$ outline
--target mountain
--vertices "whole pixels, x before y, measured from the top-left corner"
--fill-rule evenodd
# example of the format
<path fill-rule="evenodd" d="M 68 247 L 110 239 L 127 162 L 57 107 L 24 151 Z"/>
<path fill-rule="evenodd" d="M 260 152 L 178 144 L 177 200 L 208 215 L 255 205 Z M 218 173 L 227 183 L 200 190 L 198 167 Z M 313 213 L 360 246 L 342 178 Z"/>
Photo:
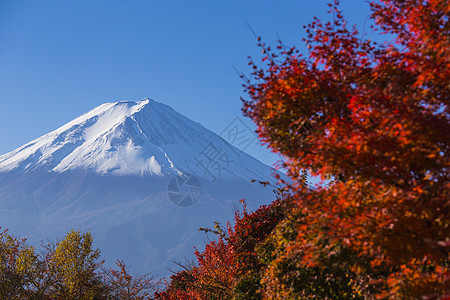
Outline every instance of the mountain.
<path fill-rule="evenodd" d="M 178 113 L 168 106 L 149 99 L 136 102 L 127 101 L 103 104 L 63 126 L 0 157 L 0 227 L 9 229 L 13 234 L 27 238 L 30 244 L 38 245 L 41 240 L 59 238 L 72 228 L 92 231 L 97 248 L 101 248 L 103 257 L 110 266 L 118 259 L 124 259 L 133 271 L 146 272 L 153 270 L 157 276 L 168 275 L 168 268 L 174 268 L 173 260 L 182 261 L 193 257 L 193 247 L 203 248 L 207 237 L 197 228 L 211 226 L 215 220 L 224 223 L 233 218 L 233 209 L 239 206 L 239 200 L 245 198 L 250 208 L 269 203 L 273 197 L 271 190 L 251 183 L 251 179 L 274 182 L 272 175 L 274 170 L 246 154 L 238 148 L 252 139 L 245 136 L 245 128 L 236 120 L 226 129 L 221 137 Z"/>

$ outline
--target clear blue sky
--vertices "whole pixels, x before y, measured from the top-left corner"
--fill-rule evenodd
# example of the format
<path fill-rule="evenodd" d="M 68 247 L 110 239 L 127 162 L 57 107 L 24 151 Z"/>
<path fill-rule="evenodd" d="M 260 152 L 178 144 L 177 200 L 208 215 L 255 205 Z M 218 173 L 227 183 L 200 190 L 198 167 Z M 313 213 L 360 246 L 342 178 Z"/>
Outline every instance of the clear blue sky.
<path fill-rule="evenodd" d="M 304 35 L 302 27 L 311 21 L 313 17 L 326 18 L 327 1 L 284 0 L 280 1 L 257 0 L 230 0 L 226 1 L 206 0 L 177 1 L 127 0 L 0 0 L 0 155 L 10 151 L 33 139 L 53 130 L 98 105 L 107 101 L 138 100 L 148 97 L 164 103 L 215 132 L 219 133 L 241 113 L 240 97 L 245 96 L 238 76 L 232 66 L 245 73 L 249 73 L 247 56 L 260 57 L 256 42 L 246 23 L 250 25 L 266 42 L 274 44 L 278 35 L 285 44 L 302 46 L 301 39 Z M 358 23 L 361 28 L 369 12 L 368 4 L 361 0 L 344 0 L 342 4 L 343 11 L 350 23 Z M 246 151 L 267 164 L 273 164 L 278 158 L 256 142 Z"/>

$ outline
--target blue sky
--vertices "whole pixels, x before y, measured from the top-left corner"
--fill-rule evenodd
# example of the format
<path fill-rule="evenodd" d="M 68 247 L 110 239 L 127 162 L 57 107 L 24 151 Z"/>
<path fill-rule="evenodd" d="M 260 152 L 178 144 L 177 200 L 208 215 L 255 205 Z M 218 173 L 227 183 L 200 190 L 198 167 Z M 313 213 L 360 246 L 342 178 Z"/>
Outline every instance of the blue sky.
<path fill-rule="evenodd" d="M 240 80 L 232 66 L 245 73 L 250 73 L 247 56 L 260 58 L 255 39 L 248 28 L 247 23 L 269 44 L 275 44 L 278 35 L 285 44 L 303 46 L 301 40 L 304 35 L 302 27 L 311 21 L 315 15 L 325 20 L 327 7 L 325 0 L 307 1 L 295 0 L 270 1 L 266 0 L 230 1 L 201 0 L 179 1 L 128 0 L 0 0 L 0 155 L 10 151 L 33 139 L 51 131 L 104 102 L 150 98 L 164 103 L 215 132 L 219 133 L 237 117 L 242 115 L 240 97 L 245 97 Z M 348 20 L 362 27 L 369 13 L 368 3 L 360 0 L 343 0 L 342 9 Z M 279 158 L 255 142 L 247 149 L 248 153 L 270 165 Z"/>

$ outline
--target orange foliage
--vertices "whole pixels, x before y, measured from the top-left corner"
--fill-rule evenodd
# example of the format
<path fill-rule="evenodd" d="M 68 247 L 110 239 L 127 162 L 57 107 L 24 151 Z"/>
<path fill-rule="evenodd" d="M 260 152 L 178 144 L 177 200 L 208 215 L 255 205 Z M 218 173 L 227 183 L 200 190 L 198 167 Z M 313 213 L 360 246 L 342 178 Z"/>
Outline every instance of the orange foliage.
<path fill-rule="evenodd" d="M 235 225 L 228 228 L 228 234 L 218 229 L 219 241 L 211 242 L 202 253 L 196 252 L 200 266 L 174 274 L 167 290 L 159 294 L 160 299 L 314 299 L 450 299 L 449 264 L 450 234 L 449 161 L 450 122 L 450 27 L 449 23 L 450 3 L 446 0 L 379 0 L 371 4 L 375 30 L 394 38 L 392 42 L 380 44 L 362 38 L 356 30 L 348 28 L 336 1 L 329 6 L 335 17 L 332 23 L 316 19 L 306 27 L 309 56 L 304 57 L 294 48 L 288 49 L 281 43 L 274 52 L 259 41 L 267 66 L 259 67 L 252 61 L 253 77 L 244 84 L 250 99 L 244 101 L 243 112 L 256 123 L 259 136 L 271 149 L 286 158 L 284 165 L 292 182 L 286 183 L 291 195 L 282 194 L 280 199 L 251 213 L 245 211 L 236 214 Z M 305 170 L 331 182 L 311 188 L 305 185 Z"/>
<path fill-rule="evenodd" d="M 373 17 L 379 32 L 395 37 L 392 42 L 381 45 L 361 38 L 357 30 L 348 28 L 335 0 L 331 7 L 336 17 L 333 22 L 322 22 L 316 18 L 306 29 L 308 36 L 305 40 L 310 51 L 309 57 L 303 57 L 295 48 L 287 49 L 280 45 L 277 54 L 261 43 L 267 56 L 263 59 L 268 65 L 262 68 L 253 63 L 253 80 L 248 80 L 245 86 L 251 99 L 244 102 L 243 112 L 255 121 L 260 138 L 270 148 L 287 158 L 285 166 L 294 182 L 290 187 L 304 216 L 302 228 L 299 227 L 296 241 L 291 247 L 291 253 L 304 253 L 301 264 L 312 267 L 319 265 L 319 260 L 338 245 L 345 245 L 364 259 L 368 259 L 373 267 L 383 266 L 392 271 L 383 281 L 384 289 L 380 296 L 403 297 L 413 290 L 417 297 L 449 294 L 448 267 L 450 234 L 449 161 L 450 126 L 449 122 L 450 78 L 450 27 L 449 23 L 450 3 L 445 0 L 385 0 L 372 3 Z M 334 182 L 329 185 L 306 190 L 298 179 L 304 169 Z"/>

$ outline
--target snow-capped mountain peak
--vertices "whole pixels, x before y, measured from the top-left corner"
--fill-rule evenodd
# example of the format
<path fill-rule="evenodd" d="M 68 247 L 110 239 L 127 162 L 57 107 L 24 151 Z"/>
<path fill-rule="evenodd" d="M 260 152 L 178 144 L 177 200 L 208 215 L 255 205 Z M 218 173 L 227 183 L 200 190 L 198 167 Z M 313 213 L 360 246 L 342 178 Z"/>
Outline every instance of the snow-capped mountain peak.
<path fill-rule="evenodd" d="M 138 134 L 133 136 L 124 129 L 125 124 L 133 125 L 138 128 L 137 132 L 145 136 L 136 121 L 135 115 L 148 105 L 152 101 L 147 99 L 137 102 L 126 102 L 106 103 L 99 106 L 61 127 L 11 152 L 0 157 L 0 171 L 9 171 L 15 169 L 27 170 L 42 167 L 58 172 L 81 167 L 94 169 L 97 173 L 107 173 L 115 170 L 119 174 L 147 172 L 157 175 L 161 173 L 161 168 L 154 156 L 146 157 L 140 155 L 141 148 L 136 143 L 136 139 L 141 138 Z"/>
<path fill-rule="evenodd" d="M 136 102 L 127 101 L 102 104 L 63 126 L 0 157 L 0 227 L 10 229 L 12 233 L 27 238 L 32 245 L 39 245 L 41 240 L 59 238 L 72 228 L 91 231 L 107 262 L 112 265 L 116 259 L 124 259 L 135 271 L 146 272 L 154 270 L 160 275 L 168 275 L 167 267 L 173 267 L 171 261 L 192 257 L 194 246 L 201 248 L 205 237 L 198 229 L 218 221 L 223 224 L 234 217 L 234 207 L 239 204 L 239 199 L 245 198 L 250 208 L 269 203 L 273 198 L 271 190 L 250 183 L 251 179 L 271 180 L 272 169 L 235 148 L 221 137 L 178 113 L 168 106 L 149 99 Z"/>
<path fill-rule="evenodd" d="M 99 174 L 122 175 L 149 175 L 160 176 L 166 174 L 179 174 L 183 172 L 193 173 L 199 176 L 208 176 L 207 172 L 199 162 L 199 156 L 208 145 L 214 145 L 229 162 L 237 162 L 219 175 L 247 178 L 260 172 L 248 168 L 248 164 L 258 167 L 254 159 L 246 155 L 237 156 L 231 145 L 209 130 L 178 113 L 168 106 L 150 99 L 145 99 L 137 102 L 125 101 L 106 103 L 97 107 L 59 128 L 45 135 L 30 142 L 19 148 L 0 157 L 0 172 L 16 170 L 21 171 L 43 168 L 51 172 L 64 172 L 68 170 L 89 169 Z M 245 168 L 241 167 L 243 159 L 247 160 Z"/>

